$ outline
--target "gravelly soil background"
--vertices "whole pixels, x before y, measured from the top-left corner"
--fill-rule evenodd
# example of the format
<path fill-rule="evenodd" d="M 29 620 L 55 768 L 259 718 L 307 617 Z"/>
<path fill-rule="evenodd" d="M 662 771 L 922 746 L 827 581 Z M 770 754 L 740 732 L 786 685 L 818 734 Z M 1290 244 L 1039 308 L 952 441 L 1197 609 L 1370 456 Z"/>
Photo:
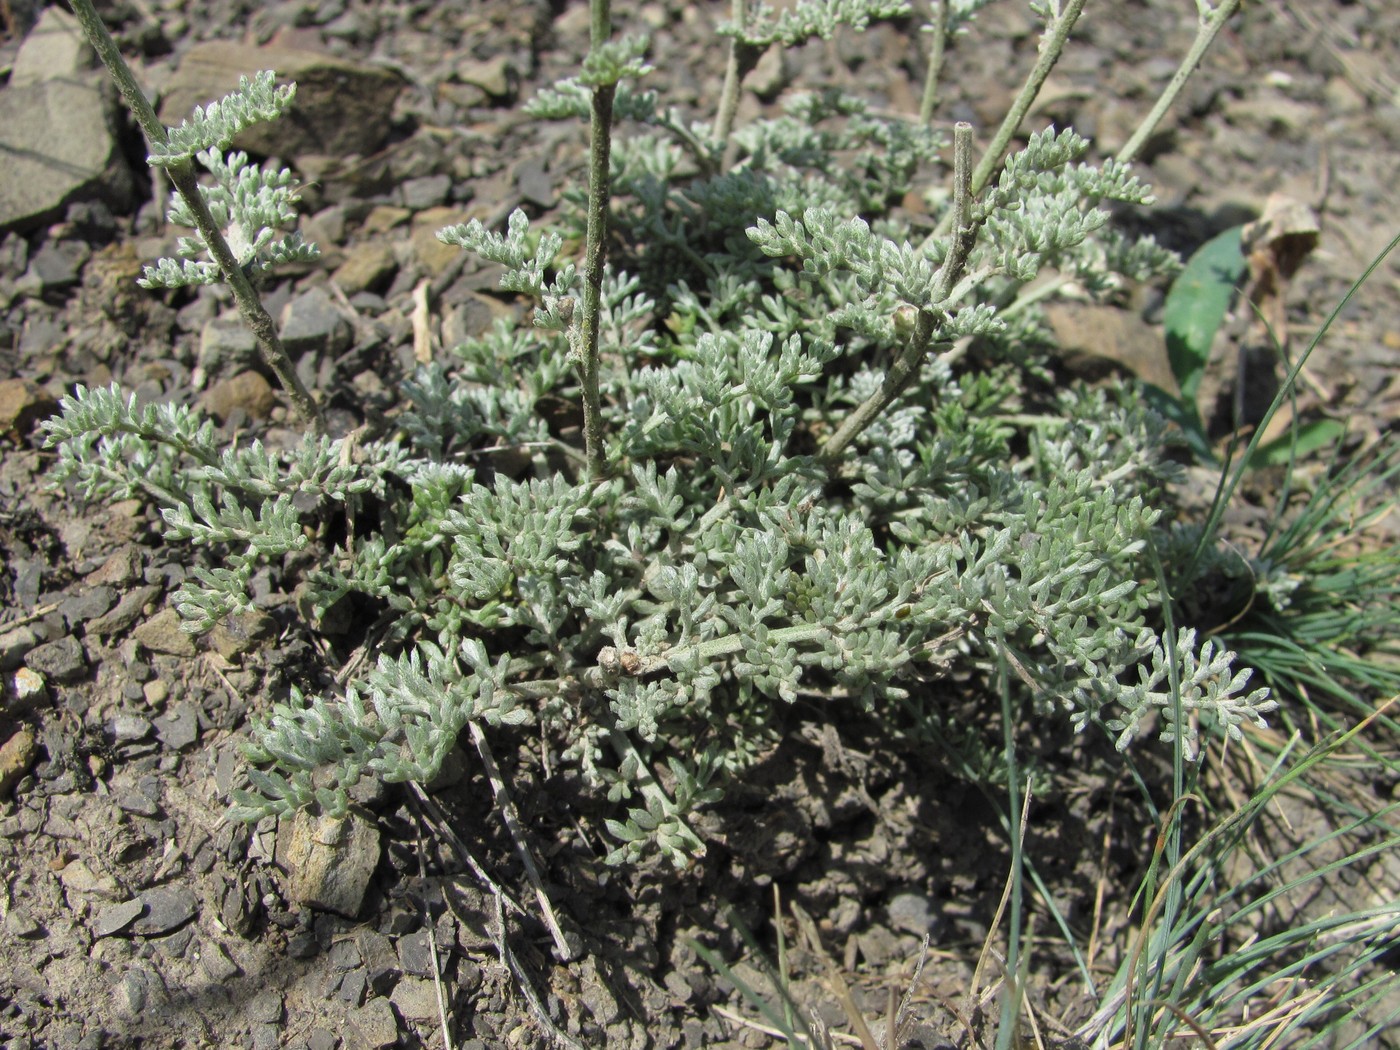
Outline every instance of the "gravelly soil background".
<path fill-rule="evenodd" d="M 740 945 L 719 910 L 731 903 L 753 928 L 767 928 L 774 887 L 809 911 L 874 1012 L 907 983 L 925 933 L 934 947 L 919 996 L 933 1034 L 952 1030 L 935 997 L 959 998 L 1000 895 L 1008 858 L 990 803 L 918 754 L 893 752 L 870 725 L 802 726 L 707 823 L 712 854 L 691 872 L 608 870 L 589 805 L 539 766 L 540 741 L 505 737 L 496 745 L 576 959 L 557 959 L 475 761 L 436 794 L 426 833 L 403 793 L 368 799 L 379 829 L 359 850 L 374 874 L 353 918 L 310 905 L 286 869 L 292 834 L 221 822 L 249 718 L 294 685 L 324 686 L 349 656 L 308 631 L 278 576 L 259 579 L 261 613 L 193 644 L 164 600 L 188 566 L 141 503 L 91 508 L 46 487 L 35 425 L 74 384 L 120 383 L 147 399 L 198 400 L 232 432 L 290 443 L 296 434 L 221 292 L 158 297 L 133 286 L 141 264 L 172 251 L 136 137 L 94 84 L 58 7 L 4 0 L 0 53 L 0 657 L 6 683 L 0 721 L 0 1031 L 13 1047 L 441 1046 L 436 969 L 456 1046 L 542 1046 L 550 1041 L 522 989 L 528 985 L 554 1029 L 586 1047 L 760 1046 L 764 1037 L 725 1022 L 710 1007 L 744 1008 L 686 943 L 696 936 L 734 960 Z M 522 308 L 494 291 L 496 275 L 433 240 L 435 229 L 473 216 L 495 224 L 517 206 L 546 217 L 580 173 L 582 128 L 531 124 L 511 107 L 575 68 L 587 44 L 587 4 L 130 0 L 101 7 L 170 122 L 227 89 L 229 74 L 273 66 L 298 80 L 313 117 L 279 126 L 258 144 L 307 179 L 305 232 L 327 250 L 321 264 L 272 283 L 267 301 L 342 433 L 393 410 L 396 384 L 414 367 L 414 290 L 431 301 L 430 346 L 444 346 Z M 1321 243 L 1276 302 L 1299 348 L 1395 231 L 1400 149 L 1400 8 L 1383 1 L 1311 3 L 1248 3 L 1151 144 L 1143 168 L 1162 204 L 1138 220 L 1184 251 L 1282 195 L 1319 213 Z M 1027 127 L 1070 123 L 1111 154 L 1144 114 L 1190 42 L 1196 10 L 1190 0 L 1094 2 Z M 1088 925 L 1096 885 L 1131 886 L 1150 848 L 1151 828 L 1115 799 L 1113 761 L 1050 733 L 1040 742 L 1056 786 L 1035 809 L 1028 848 L 1066 916 Z M 1394 427 L 1400 269 L 1383 264 L 1313 358 L 1299 411 L 1346 419 L 1367 440 Z M 740 119 L 801 86 L 833 81 L 897 111 L 915 112 L 924 69 L 916 23 L 902 22 L 805 48 L 756 72 Z M 968 119 L 987 135 L 1034 59 L 1033 24 L 1022 3 L 1000 2 L 950 55 L 944 120 Z M 618 4 L 618 26 L 654 32 L 652 85 L 685 111 L 709 117 L 724 63 L 713 31 L 727 4 Z M 1144 292 L 1134 309 L 1073 307 L 1055 320 L 1080 369 L 1161 373 L 1160 290 Z M 1033 997 L 1069 1025 L 1089 1012 L 1080 985 L 1056 969 L 1052 941 Z M 507 914 L 503 941 L 495 901 L 442 833 L 447 825 L 529 914 Z M 1121 932 L 1125 902 L 1111 895 L 1101 921 L 1105 945 Z M 1212 379 L 1225 406 L 1238 379 L 1232 351 Z M 829 997 L 805 976 L 796 986 L 834 1023 Z M 1253 365 L 1244 384 L 1267 389 L 1272 370 Z M 17 137 L 39 117 L 38 146 Z M 1251 337 L 1245 316 L 1232 329 L 1236 344 Z"/>

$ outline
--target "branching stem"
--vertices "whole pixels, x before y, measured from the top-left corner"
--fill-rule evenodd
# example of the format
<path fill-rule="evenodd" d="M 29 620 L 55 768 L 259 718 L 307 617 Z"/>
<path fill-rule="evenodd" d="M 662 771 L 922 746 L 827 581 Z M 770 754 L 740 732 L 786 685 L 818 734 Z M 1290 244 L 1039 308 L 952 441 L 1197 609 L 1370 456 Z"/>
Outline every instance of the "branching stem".
<path fill-rule="evenodd" d="M 298 376 L 278 335 L 276 327 L 209 210 L 199 189 L 195 166 L 188 158 L 161 164 L 194 217 L 197 230 L 234 295 L 242 317 L 256 337 L 264 360 L 286 391 L 304 424 L 318 435 L 325 432 L 324 416 Z M 90 0 L 72 0 L 72 8 L 85 34 L 113 78 L 152 147 L 168 145 L 168 134 Z"/>
<path fill-rule="evenodd" d="M 952 244 L 936 276 L 929 305 L 918 310 L 912 332 L 904 348 L 889 369 L 880 388 L 846 418 L 836 432 L 824 443 L 820 456 L 830 466 L 842 455 L 853 439 L 871 424 L 909 385 L 918 373 L 928 353 L 938 318 L 965 269 L 977 234 L 972 219 L 971 157 L 972 125 L 960 121 L 954 128 L 954 199 L 949 215 L 953 217 L 955 226 Z"/>

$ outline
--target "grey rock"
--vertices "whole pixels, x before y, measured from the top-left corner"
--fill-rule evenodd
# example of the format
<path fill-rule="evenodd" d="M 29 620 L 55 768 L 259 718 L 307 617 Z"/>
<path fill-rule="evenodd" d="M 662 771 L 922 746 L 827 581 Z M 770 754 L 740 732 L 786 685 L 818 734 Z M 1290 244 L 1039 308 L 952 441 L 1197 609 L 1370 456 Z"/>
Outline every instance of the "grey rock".
<path fill-rule="evenodd" d="M 21 665 L 26 654 L 38 644 L 38 638 L 31 627 L 24 625 L 0 634 L 0 670 L 11 670 Z"/>
<path fill-rule="evenodd" d="M 138 792 L 126 791 L 116 797 L 117 804 L 120 809 L 126 812 L 149 818 L 156 818 L 160 812 L 160 808 L 157 802 Z"/>
<path fill-rule="evenodd" d="M 451 176 L 444 174 L 437 174 L 407 180 L 399 189 L 404 206 L 412 210 L 417 211 L 444 204 L 447 200 L 452 186 Z"/>
<path fill-rule="evenodd" d="M 397 947 L 403 972 L 421 977 L 431 976 L 434 971 L 433 957 L 426 929 L 399 937 Z"/>
<path fill-rule="evenodd" d="M 891 899 L 887 909 L 891 925 L 899 930 L 921 936 L 932 933 L 934 927 L 938 920 L 933 908 L 933 902 L 925 895 L 912 892 L 904 892 L 896 895 Z"/>
<path fill-rule="evenodd" d="M 90 929 L 95 939 L 114 935 L 123 931 L 142 915 L 147 905 L 139 898 L 134 898 L 128 901 L 102 908 L 97 914 Z"/>
<path fill-rule="evenodd" d="M 155 720 L 156 734 L 166 748 L 178 751 L 184 750 L 192 746 L 197 742 L 199 734 L 198 713 L 193 704 L 185 703 L 173 707 L 169 712 Z"/>
<path fill-rule="evenodd" d="M 407 1020 L 424 1021 L 437 1019 L 439 1013 L 435 986 L 432 980 L 408 977 L 401 980 L 392 993 L 391 1000 L 398 1013 Z"/>
<path fill-rule="evenodd" d="M 375 241 L 358 243 L 347 251 L 345 260 L 335 271 L 333 278 L 337 284 L 347 295 L 352 297 L 367 290 L 385 288 L 392 279 L 397 269 L 397 261 L 392 248 L 383 242 Z"/>
<path fill-rule="evenodd" d="M 71 629 L 106 613 L 117 601 L 117 594 L 114 588 L 107 586 L 95 586 L 64 601 L 59 610 Z"/>
<path fill-rule="evenodd" d="M 182 886 L 158 886 L 147 890 L 138 897 L 147 910 L 130 927 L 131 933 L 144 937 L 158 937 L 172 932 L 191 920 L 197 912 L 198 902 L 193 892 Z"/>
<path fill-rule="evenodd" d="M 318 1027 L 309 1034 L 307 1045 L 309 1050 L 335 1050 L 340 1041 L 336 1035 Z"/>
<path fill-rule="evenodd" d="M 237 976 L 241 971 L 218 942 L 207 942 L 201 945 L 199 958 L 201 965 L 205 972 L 215 983 L 222 984 Z"/>
<path fill-rule="evenodd" d="M 142 615 L 145 607 L 157 599 L 163 591 L 161 587 L 154 585 L 142 585 L 131 589 L 122 594 L 116 607 L 88 621 L 85 630 L 92 635 L 107 635 L 120 633 L 130 629 Z"/>
<path fill-rule="evenodd" d="M 192 637 L 181 629 L 181 618 L 175 609 L 166 607 L 136 628 L 133 632 L 134 639 L 151 652 L 182 656 L 194 656 L 198 652 Z"/>
<path fill-rule="evenodd" d="M 298 903 L 331 911 L 353 919 L 358 913 L 380 854 L 379 832 L 374 824 L 354 812 L 343 818 L 316 817 L 300 810 L 292 819 L 283 821 L 279 827 L 275 859 L 289 873 L 287 888 L 291 899 Z"/>
<path fill-rule="evenodd" d="M 244 370 L 260 362 L 260 353 L 256 337 L 239 317 L 215 317 L 206 322 L 201 330 L 198 361 L 204 375 L 210 377 Z"/>
<path fill-rule="evenodd" d="M 82 677 L 87 672 L 87 663 L 82 644 L 71 635 L 34 647 L 25 657 L 25 665 L 53 681 L 72 682 Z"/>
<path fill-rule="evenodd" d="M 57 217 L 72 200 L 99 193 L 116 207 L 124 207 L 131 194 L 132 179 L 113 137 L 107 91 L 97 86 L 73 80 L 50 80 L 42 83 L 11 85 L 0 91 L 0 154 L 6 157 L 6 177 L 0 180 L 0 229 L 34 227 Z"/>
<path fill-rule="evenodd" d="M 153 730 L 153 726 L 149 720 L 139 715 L 132 713 L 123 712 L 114 716 L 107 726 L 112 734 L 116 742 L 120 743 L 144 740 L 150 736 Z"/>
<path fill-rule="evenodd" d="M 252 1020 L 264 1023 L 277 1024 L 283 1020 L 284 1012 L 283 999 L 280 994 L 272 990 L 264 990 L 255 995 L 248 1004 L 248 1016 Z"/>
<path fill-rule="evenodd" d="M 16 284 L 17 290 L 22 293 L 38 296 L 69 289 L 78 284 L 83 266 L 91 254 L 87 245 L 80 241 L 65 240 L 61 241 L 47 241 L 33 254 L 26 272 Z"/>
<path fill-rule="evenodd" d="M 76 18 L 69 12 L 56 7 L 45 9 L 20 46 L 10 76 L 11 85 L 34 84 L 62 77 L 68 78 L 92 69 L 94 56 L 84 37 Z"/>
<path fill-rule="evenodd" d="M 277 403 L 277 397 L 270 383 L 261 373 L 249 370 L 242 372 L 213 384 L 201 399 L 201 405 L 220 422 L 227 422 L 240 412 L 246 419 L 259 420 L 268 418 Z"/>
<path fill-rule="evenodd" d="M 290 301 L 283 310 L 281 320 L 281 339 L 288 353 L 295 355 L 321 351 L 338 354 L 349 348 L 353 340 L 353 325 L 324 289 L 312 288 Z"/>
<path fill-rule="evenodd" d="M 346 1027 L 347 1045 L 358 1050 L 374 1050 L 395 1045 L 398 1035 L 398 1024 L 389 1001 L 383 998 L 374 998 L 360 1008 L 348 1011 L 346 1017 Z"/>
<path fill-rule="evenodd" d="M 367 155 L 379 149 L 388 137 L 395 100 L 404 83 L 397 73 L 363 63 L 344 62 L 317 51 L 280 47 L 257 47 L 222 41 L 211 41 L 190 47 L 163 95 L 159 114 L 165 123 L 176 125 L 187 118 L 195 105 L 206 105 L 231 91 L 249 70 L 274 69 L 280 83 L 295 81 L 297 88 L 294 106 L 285 119 L 253 125 L 236 139 L 234 145 L 258 154 L 294 157 L 309 153 L 343 158 L 350 154 Z"/>

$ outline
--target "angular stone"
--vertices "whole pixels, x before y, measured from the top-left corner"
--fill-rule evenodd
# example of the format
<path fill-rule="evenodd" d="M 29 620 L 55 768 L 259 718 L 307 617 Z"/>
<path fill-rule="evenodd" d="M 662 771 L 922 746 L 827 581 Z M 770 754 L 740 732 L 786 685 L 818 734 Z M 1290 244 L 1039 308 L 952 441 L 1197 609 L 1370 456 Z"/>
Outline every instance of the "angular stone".
<path fill-rule="evenodd" d="M 115 209 L 125 209 L 131 194 L 132 178 L 112 133 L 111 112 L 105 89 L 75 80 L 51 80 L 40 83 L 6 86 L 0 93 L 0 156 L 5 156 L 6 174 L 0 181 L 0 231 L 12 228 L 27 229 L 58 218 L 66 206 L 74 200 L 99 194 Z"/>
<path fill-rule="evenodd" d="M 349 297 L 363 291 L 381 290 L 388 285 L 397 269 L 397 261 L 390 245 L 377 241 L 357 244 L 348 250 L 345 261 L 333 274 L 333 279 Z"/>
<path fill-rule="evenodd" d="M 313 288 L 293 299 L 283 308 L 281 320 L 281 340 L 288 353 L 296 356 L 308 353 L 323 352 L 338 354 L 349 348 L 353 338 L 353 325 L 323 288 Z"/>
<path fill-rule="evenodd" d="M 96 939 L 114 935 L 123 931 L 145 911 L 146 906 L 139 897 L 103 908 L 97 914 L 90 930 Z"/>
<path fill-rule="evenodd" d="M 152 652 L 181 656 L 193 656 L 198 653 L 192 637 L 181 629 L 181 618 L 174 608 L 165 608 L 132 631 L 133 638 L 144 647 Z"/>
<path fill-rule="evenodd" d="M 194 705 L 186 703 L 174 707 L 166 714 L 155 720 L 156 733 L 164 746 L 169 750 L 181 751 L 193 746 L 198 740 L 199 733 L 198 716 Z"/>
<path fill-rule="evenodd" d="M 398 1037 L 398 1023 L 388 999 L 374 998 L 361 1007 L 346 1012 L 346 1046 L 355 1050 L 374 1050 L 395 1045 Z"/>
<path fill-rule="evenodd" d="M 36 736 L 31 726 L 21 726 L 0 748 L 0 799 L 6 798 L 17 783 L 26 775 L 33 764 L 36 756 Z"/>
<path fill-rule="evenodd" d="M 293 109 L 281 119 L 252 125 L 233 144 L 256 154 L 295 157 L 307 153 L 344 157 L 350 154 L 367 155 L 381 148 L 390 131 L 394 102 L 404 82 L 397 73 L 363 63 L 349 63 L 315 51 L 281 47 L 257 47 L 222 41 L 212 41 L 195 45 L 184 56 L 175 75 L 162 96 L 160 115 L 165 124 L 177 126 L 190 115 L 195 105 L 208 105 L 236 88 L 240 77 L 256 70 L 274 69 L 279 85 L 295 80 L 297 87 Z"/>
<path fill-rule="evenodd" d="M 45 9 L 25 38 L 15 58 L 9 81 L 13 85 L 33 84 L 61 77 L 72 77 L 91 69 L 95 56 L 85 39 L 76 17 L 62 8 L 50 7 Z"/>
<path fill-rule="evenodd" d="M 342 818 L 315 816 L 299 810 L 290 821 L 283 821 L 278 830 L 277 861 L 288 874 L 288 893 L 293 901 L 353 918 L 359 913 L 371 877 L 378 862 L 380 850 L 379 831 L 373 823 L 353 812 Z"/>
<path fill-rule="evenodd" d="M 392 993 L 391 1000 L 400 1015 L 406 1019 L 420 1021 L 437 1020 L 439 1013 L 435 986 L 432 980 L 407 977 L 400 981 Z"/>
<path fill-rule="evenodd" d="M 35 647 L 25 657 L 25 665 L 53 681 L 70 682 L 80 678 L 87 672 L 87 661 L 81 642 L 71 635 Z"/>
<path fill-rule="evenodd" d="M 277 403 L 276 394 L 267 379 L 256 371 L 244 371 L 212 385 L 201 399 L 202 407 L 221 422 L 226 422 L 237 412 L 242 411 L 250 420 L 266 420 Z"/>
<path fill-rule="evenodd" d="M 123 593 L 115 608 L 87 622 L 86 631 L 91 635 L 105 635 L 119 633 L 130 629 L 141 616 L 145 607 L 157 599 L 163 590 L 158 585 L 141 585 Z"/>
<path fill-rule="evenodd" d="M 0 381 L 0 435 L 19 442 L 29 435 L 39 421 L 55 413 L 58 407 L 57 401 L 36 384 L 28 380 L 12 378 Z"/>
<path fill-rule="evenodd" d="M 133 934 L 145 937 L 156 937 L 169 933 L 193 919 L 199 904 L 194 893 L 188 889 L 180 886 L 156 886 L 142 893 L 139 898 L 145 908 L 145 913 L 132 924 L 130 929 Z"/>

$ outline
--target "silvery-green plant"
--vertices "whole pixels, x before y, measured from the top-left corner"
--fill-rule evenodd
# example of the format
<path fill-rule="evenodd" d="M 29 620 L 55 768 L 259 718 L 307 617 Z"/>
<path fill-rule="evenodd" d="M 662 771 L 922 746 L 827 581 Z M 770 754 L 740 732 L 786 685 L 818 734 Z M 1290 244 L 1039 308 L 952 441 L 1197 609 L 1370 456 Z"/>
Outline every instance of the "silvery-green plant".
<path fill-rule="evenodd" d="M 259 447 L 221 448 L 212 429 L 184 407 L 139 407 L 115 390 L 78 390 L 46 428 L 59 468 L 93 497 L 142 492 L 161 505 L 171 535 L 225 553 L 225 567 L 194 573 L 175 599 L 192 632 L 246 606 L 251 568 L 308 542 L 305 526 L 332 506 L 376 495 L 386 527 L 325 555 L 306 583 L 319 614 L 354 596 L 383 611 L 376 666 L 337 696 L 292 695 L 256 725 L 250 790 L 235 792 L 234 816 L 249 820 L 309 807 L 343 814 L 356 779 L 431 780 L 464 727 L 534 724 L 614 809 L 612 862 L 635 860 L 655 848 L 679 866 L 705 851 L 689 815 L 782 739 L 793 704 L 847 705 L 899 731 L 910 710 L 927 723 L 944 717 L 942 677 L 990 683 L 1005 666 L 1033 712 L 1106 728 L 1123 748 L 1155 721 L 1194 756 L 1203 737 L 1260 721 L 1271 704 L 1212 642 L 1162 631 L 1152 558 L 1175 473 L 1164 423 L 1131 388 L 1056 388 L 1046 366 L 1054 342 L 1025 286 L 1050 271 L 1092 294 L 1172 270 L 1170 254 L 1114 230 L 1106 206 L 1150 204 L 1150 194 L 1121 160 L 1087 164 L 1088 143 L 1070 129 L 1043 129 L 1012 155 L 974 164 L 972 127 L 938 128 L 873 113 L 863 101 L 832 89 L 792 97 L 781 113 L 734 129 L 733 101 L 758 52 L 909 11 L 881 0 L 806 0 L 781 17 L 735 2 L 731 76 L 713 122 L 687 119 L 635 84 L 646 75 L 644 39 L 613 40 L 607 3 L 593 2 L 592 49 L 579 77 L 541 93 L 530 108 L 538 118 L 590 120 L 590 185 L 569 197 L 558 227 L 537 229 L 518 211 L 500 233 L 469 222 L 439 236 L 506 268 L 501 287 L 535 300 L 532 326 L 498 325 L 413 377 L 395 436 L 354 449 L 312 434 L 300 452 L 278 458 Z M 283 175 L 246 175 L 262 194 L 242 212 L 226 181 L 221 216 L 266 219 L 242 230 L 243 266 L 304 250 L 265 232 L 291 213 Z M 269 115 L 285 96 L 259 78 L 167 139 L 181 155 L 225 142 L 198 127 Z M 927 190 L 939 223 L 918 232 L 890 217 L 890 205 L 943 169 L 947 191 Z M 1032 5 L 1060 45 L 1081 5 Z M 582 406 L 582 438 L 542 408 L 563 399 Z M 156 269 L 167 284 L 204 279 L 199 262 Z M 226 159 L 209 167 L 224 179 L 253 170 Z M 561 254 L 574 238 L 585 244 L 581 261 Z M 613 147 L 615 121 L 632 132 Z"/>

